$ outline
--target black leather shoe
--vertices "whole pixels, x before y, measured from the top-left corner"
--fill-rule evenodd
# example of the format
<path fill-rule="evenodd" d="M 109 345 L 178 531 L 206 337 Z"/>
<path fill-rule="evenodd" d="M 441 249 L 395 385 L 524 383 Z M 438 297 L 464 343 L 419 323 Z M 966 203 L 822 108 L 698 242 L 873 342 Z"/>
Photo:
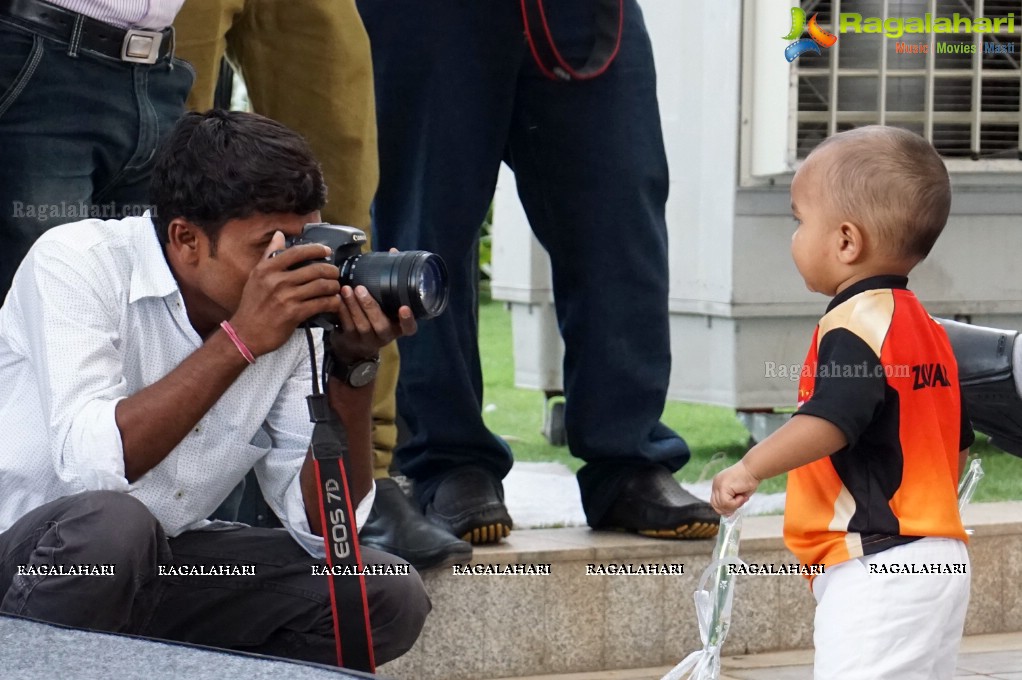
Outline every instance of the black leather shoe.
<path fill-rule="evenodd" d="M 720 517 L 709 504 L 701 501 L 682 488 L 667 469 L 659 465 L 623 470 L 619 494 L 604 517 L 594 529 L 629 531 L 656 538 L 675 539 L 700 539 L 714 537 L 718 530 Z"/>
<path fill-rule="evenodd" d="M 378 479 L 376 483 L 376 497 L 367 521 L 359 532 L 360 545 L 371 547 L 405 559 L 418 570 L 443 567 L 470 562 L 472 555 L 471 545 L 454 537 L 429 521 L 415 508 L 394 479 Z"/>
<path fill-rule="evenodd" d="M 503 490 L 501 482 L 488 472 L 476 466 L 462 466 L 452 471 L 440 482 L 433 498 L 425 507 L 426 518 L 450 533 L 474 544 L 496 543 L 508 536 L 513 524 L 503 500 Z"/>

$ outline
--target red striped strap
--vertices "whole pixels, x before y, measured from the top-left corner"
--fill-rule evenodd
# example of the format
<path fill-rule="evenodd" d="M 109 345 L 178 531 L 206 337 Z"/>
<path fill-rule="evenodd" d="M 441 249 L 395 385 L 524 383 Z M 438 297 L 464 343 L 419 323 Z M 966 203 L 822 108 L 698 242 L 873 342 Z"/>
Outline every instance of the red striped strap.
<path fill-rule="evenodd" d="M 342 425 L 334 418 L 331 422 L 321 421 L 315 422 L 311 447 L 313 456 L 319 500 L 320 518 L 326 552 L 326 562 L 330 572 L 329 587 L 338 666 L 360 671 L 375 672 L 375 665 L 368 603 L 355 519 L 355 506 L 350 495 L 346 472 L 347 438 Z M 361 602 L 361 610 L 345 610 L 343 618 L 339 613 L 338 600 L 346 604 Z M 351 576 L 339 573 L 335 566 L 343 567 Z"/>
<path fill-rule="evenodd" d="M 593 48 L 585 64 L 577 69 L 570 65 L 557 47 L 549 25 L 542 0 L 520 0 L 522 16 L 527 43 L 538 68 L 548 79 L 565 81 L 593 79 L 605 72 L 619 53 L 623 30 L 624 16 L 623 0 L 597 0 L 596 37 Z"/>

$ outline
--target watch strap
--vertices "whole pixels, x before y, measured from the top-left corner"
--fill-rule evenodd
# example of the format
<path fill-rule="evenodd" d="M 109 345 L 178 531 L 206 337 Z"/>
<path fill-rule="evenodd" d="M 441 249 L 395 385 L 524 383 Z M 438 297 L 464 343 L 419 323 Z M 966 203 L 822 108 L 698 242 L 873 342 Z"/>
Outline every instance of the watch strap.
<path fill-rule="evenodd" d="M 378 354 L 374 356 L 358 359 L 348 363 L 338 361 L 331 352 L 327 352 L 327 374 L 338 379 L 346 384 L 351 385 L 351 377 L 353 372 L 364 364 L 370 362 L 374 363 L 378 366 L 380 362 L 380 358 Z"/>

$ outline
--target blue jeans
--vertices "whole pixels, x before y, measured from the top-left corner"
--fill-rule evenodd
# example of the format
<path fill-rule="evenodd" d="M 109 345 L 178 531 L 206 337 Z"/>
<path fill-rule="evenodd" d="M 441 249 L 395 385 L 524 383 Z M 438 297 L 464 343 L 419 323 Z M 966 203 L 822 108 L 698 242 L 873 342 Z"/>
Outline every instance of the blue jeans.
<path fill-rule="evenodd" d="M 399 342 L 402 366 L 398 395 L 399 412 L 407 421 L 413 437 L 395 453 L 402 472 L 415 480 L 420 502 L 427 503 L 440 480 L 452 467 L 474 463 L 503 478 L 513 462 L 508 446 L 485 427 L 481 414 L 482 382 L 477 340 L 477 270 L 473 246 L 493 194 L 500 161 L 513 167 L 520 195 L 534 233 L 551 256 L 556 311 L 564 343 L 565 429 L 572 454 L 586 461 L 578 476 L 589 524 L 597 524 L 615 497 L 622 466 L 660 464 L 677 471 L 690 457 L 686 442 L 660 422 L 670 370 L 667 239 L 664 212 L 668 189 L 668 173 L 658 112 L 653 56 L 636 0 L 625 2 L 626 23 L 619 57 L 603 75 L 589 82 L 552 82 L 540 75 L 524 42 L 518 2 L 424 2 L 420 0 L 361 0 L 358 4 L 372 44 L 376 80 L 381 178 L 373 212 L 376 248 L 425 249 L 440 253 L 450 268 L 452 292 L 448 310 Z M 584 61 L 593 43 L 593 3 L 585 0 L 546 2 L 552 30 L 564 55 L 577 65 Z"/>
<path fill-rule="evenodd" d="M 148 183 L 158 141 L 184 111 L 184 103 L 194 78 L 189 64 L 165 58 L 152 65 L 128 63 L 82 49 L 76 57 L 68 56 L 69 45 L 33 30 L 30 26 L 0 17 L 0 234 L 4 242 L 0 254 L 0 304 L 5 298 L 16 269 L 35 240 L 50 227 L 89 217 L 112 219 L 143 212 L 148 206 Z"/>

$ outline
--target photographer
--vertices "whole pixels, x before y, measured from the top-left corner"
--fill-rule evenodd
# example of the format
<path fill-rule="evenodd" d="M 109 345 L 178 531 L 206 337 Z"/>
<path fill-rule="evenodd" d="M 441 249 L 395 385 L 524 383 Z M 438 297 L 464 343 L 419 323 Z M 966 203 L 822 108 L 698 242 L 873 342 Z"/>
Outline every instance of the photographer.
<path fill-rule="evenodd" d="M 187 115 L 169 132 L 154 167 L 152 195 L 156 216 L 111 221 L 88 220 L 50 230 L 38 241 L 16 274 L 10 297 L 0 312 L 0 380 L 9 390 L 0 401 L 0 414 L 7 426 L 0 470 L 0 612 L 96 630 L 115 631 L 329 663 L 336 659 L 327 579 L 313 572 L 324 563 L 315 477 L 309 448 L 311 429 L 305 399 L 312 387 L 309 347 L 299 324 L 317 314 L 334 313 L 342 320 L 328 347 L 338 367 L 329 380 L 329 404 L 346 429 L 350 448 L 349 483 L 360 526 L 373 502 L 370 425 L 373 385 L 346 384 L 344 368 L 372 358 L 383 344 L 417 330 L 411 309 L 403 306 L 391 321 L 364 288 L 340 287 L 337 267 L 321 261 L 331 250 L 320 243 L 285 248 L 285 236 L 297 236 L 307 222 L 317 222 L 326 196 L 320 169 L 302 138 L 276 122 L 248 113 L 214 111 Z M 395 557 L 364 548 L 363 563 L 396 566 L 392 574 L 365 577 L 376 660 L 381 664 L 409 650 L 420 631 L 430 604 L 417 574 Z M 205 518 L 253 467 L 269 504 L 288 531 L 208 523 Z M 114 576 L 45 575 L 48 566 L 81 571 L 95 565 L 113 565 Z M 361 602 L 340 600 L 340 616 L 362 616 Z M 242 567 L 243 575 L 194 576 L 195 571 L 230 572 Z"/>

